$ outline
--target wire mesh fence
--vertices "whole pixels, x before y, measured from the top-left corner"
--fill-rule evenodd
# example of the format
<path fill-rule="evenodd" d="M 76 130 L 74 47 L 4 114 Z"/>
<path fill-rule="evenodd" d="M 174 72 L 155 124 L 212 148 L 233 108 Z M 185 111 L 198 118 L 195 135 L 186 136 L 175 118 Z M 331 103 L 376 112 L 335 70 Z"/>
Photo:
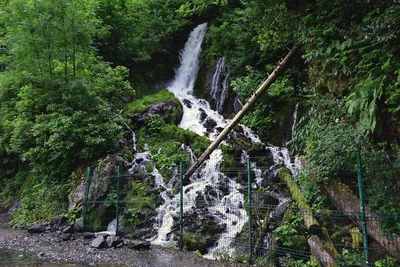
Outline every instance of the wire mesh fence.
<path fill-rule="evenodd" d="M 210 160 L 205 163 L 187 180 L 183 180 L 185 170 L 184 166 L 177 167 L 174 176 L 164 180 L 155 168 L 144 167 L 141 172 L 120 173 L 117 167 L 107 175 L 88 172 L 85 194 L 84 211 L 85 228 L 89 231 L 114 231 L 118 234 L 136 238 L 151 240 L 156 244 L 177 246 L 186 250 L 197 251 L 207 257 L 252 262 L 267 266 L 280 266 L 281 259 L 289 256 L 298 261 L 307 261 L 314 257 L 325 265 L 334 264 L 338 266 L 370 266 L 389 257 L 396 261 L 400 260 L 400 165 L 368 159 L 364 156 L 338 171 L 338 177 L 327 182 L 317 183 L 309 172 L 307 179 L 310 186 L 305 186 L 300 177 L 287 179 L 288 172 L 279 172 L 269 166 L 258 166 L 251 160 L 237 159 L 236 168 L 228 168 L 218 160 Z M 316 195 L 308 191 L 311 187 L 318 190 Z M 328 197 L 318 202 L 323 195 Z"/>

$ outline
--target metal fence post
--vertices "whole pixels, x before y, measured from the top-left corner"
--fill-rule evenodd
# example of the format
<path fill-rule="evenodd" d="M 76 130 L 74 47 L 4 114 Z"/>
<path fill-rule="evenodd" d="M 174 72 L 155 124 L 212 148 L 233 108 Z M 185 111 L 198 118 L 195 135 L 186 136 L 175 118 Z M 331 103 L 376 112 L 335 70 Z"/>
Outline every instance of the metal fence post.
<path fill-rule="evenodd" d="M 117 191 L 116 208 L 116 236 L 118 236 L 119 230 L 120 220 L 119 222 L 120 213 L 119 204 L 120 186 L 120 165 L 117 165 Z"/>
<path fill-rule="evenodd" d="M 364 194 L 363 189 L 362 172 L 362 168 L 360 152 L 357 152 L 357 164 L 358 184 L 359 194 L 360 204 L 360 208 L 362 224 L 363 247 L 364 253 L 364 258 L 365 266 L 368 266 L 369 262 L 368 255 L 368 239 L 367 235 L 366 218 L 365 213 Z"/>
<path fill-rule="evenodd" d="M 252 197 L 251 178 L 251 173 L 250 158 L 247 158 L 247 166 L 248 186 L 248 218 L 249 238 L 249 249 L 248 254 L 249 252 L 248 259 L 249 264 L 253 263 L 252 262 L 252 217 Z"/>
<path fill-rule="evenodd" d="M 180 178 L 180 186 L 179 184 L 180 192 L 180 240 L 179 244 L 181 251 L 183 248 L 183 164 L 184 163 L 180 162 L 180 170 L 179 174 Z"/>
<path fill-rule="evenodd" d="M 87 223 L 86 225 L 87 220 L 88 204 L 88 196 L 91 179 L 91 168 L 89 167 L 87 168 L 86 179 L 85 189 L 84 198 L 84 205 L 83 222 L 85 230 L 87 227 Z"/>

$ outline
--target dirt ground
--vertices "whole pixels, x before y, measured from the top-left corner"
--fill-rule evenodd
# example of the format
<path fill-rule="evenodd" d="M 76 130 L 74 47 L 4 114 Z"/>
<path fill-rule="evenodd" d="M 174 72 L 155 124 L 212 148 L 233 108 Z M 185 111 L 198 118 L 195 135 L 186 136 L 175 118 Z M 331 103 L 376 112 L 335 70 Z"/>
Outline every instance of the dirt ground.
<path fill-rule="evenodd" d="M 90 247 L 90 240 L 86 240 L 79 234 L 75 234 L 75 240 L 65 241 L 61 241 L 56 233 L 34 234 L 30 234 L 23 230 L 18 230 L 8 229 L 0 225 L 0 250 L 11 250 L 30 253 L 33 253 L 39 257 L 45 262 L 72 262 L 76 263 L 93 266 L 104 264 L 109 264 L 127 266 L 154 267 L 209 267 L 213 266 L 220 267 L 249 266 L 245 264 L 233 263 L 210 260 L 198 257 L 194 253 L 182 251 L 172 248 L 170 249 L 156 246 L 152 246 L 150 250 L 138 251 L 130 249 L 125 246 L 121 248 L 111 249 L 96 249 Z M 45 263 L 38 266 L 47 266 Z"/>

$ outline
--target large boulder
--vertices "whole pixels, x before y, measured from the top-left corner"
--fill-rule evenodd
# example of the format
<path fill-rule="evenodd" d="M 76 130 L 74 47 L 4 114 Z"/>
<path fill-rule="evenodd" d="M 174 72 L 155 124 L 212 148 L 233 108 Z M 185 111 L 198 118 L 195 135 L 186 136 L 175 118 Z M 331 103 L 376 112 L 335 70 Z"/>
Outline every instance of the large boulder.
<path fill-rule="evenodd" d="M 90 185 L 88 197 L 91 201 L 95 201 L 105 196 L 109 188 L 110 184 L 110 180 L 108 176 L 116 174 L 116 165 L 124 166 L 125 162 L 121 156 L 113 154 L 109 154 L 104 159 L 100 160 L 93 170 L 91 183 Z M 78 204 L 83 203 L 84 199 L 86 180 L 86 172 L 80 170 L 76 172 L 80 173 L 80 181 L 70 192 L 68 197 L 69 201 L 69 209 L 73 208 Z"/>
<path fill-rule="evenodd" d="M 94 239 L 91 243 L 91 245 L 92 247 L 100 249 L 100 248 L 104 248 L 106 245 L 106 239 L 105 241 L 104 236 L 98 236 L 98 237 Z"/>
<path fill-rule="evenodd" d="M 42 233 L 46 231 L 46 225 L 42 224 L 36 224 L 29 226 L 27 230 L 29 233 L 33 234 L 37 234 Z"/>
<path fill-rule="evenodd" d="M 146 122 L 146 118 L 157 114 L 163 117 L 164 121 L 169 124 L 173 124 L 177 125 L 181 120 L 183 115 L 183 111 L 182 104 L 176 99 L 168 99 L 155 103 L 149 104 L 146 109 L 146 110 L 140 113 L 133 113 L 127 114 L 131 121 L 133 125 L 135 125 L 137 129 L 145 126 Z"/>

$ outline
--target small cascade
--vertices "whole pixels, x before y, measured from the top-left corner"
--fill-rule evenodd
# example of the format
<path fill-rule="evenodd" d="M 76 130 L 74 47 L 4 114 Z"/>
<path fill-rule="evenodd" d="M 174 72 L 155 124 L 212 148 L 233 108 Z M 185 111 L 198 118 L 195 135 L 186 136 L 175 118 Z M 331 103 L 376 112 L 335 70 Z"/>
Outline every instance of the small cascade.
<path fill-rule="evenodd" d="M 292 123 L 291 131 L 291 135 L 290 139 L 292 138 L 294 134 L 295 128 L 297 121 L 298 111 L 299 103 L 297 103 L 295 107 L 295 110 L 292 117 L 292 120 L 291 125 Z"/>
<path fill-rule="evenodd" d="M 295 162 L 293 162 L 291 156 L 287 147 L 285 146 L 287 145 L 289 141 L 286 141 L 284 147 L 279 147 L 271 145 L 267 146 L 266 149 L 270 151 L 273 157 L 274 164 L 275 165 L 270 168 L 274 171 L 275 176 L 280 166 L 284 166 L 290 170 L 294 178 L 298 173 L 299 172 Z M 295 110 L 292 116 L 291 123 L 291 132 L 289 140 L 291 139 L 294 133 L 295 127 L 297 120 L 298 108 L 299 104 L 297 103 L 295 107 Z"/>
<path fill-rule="evenodd" d="M 131 133 L 132 139 L 132 147 L 133 151 L 137 151 L 136 146 L 136 135 L 134 131 L 129 127 L 129 125 L 124 122 L 123 122 L 125 126 Z"/>
<path fill-rule="evenodd" d="M 230 72 L 229 67 L 226 66 L 226 59 L 225 57 L 221 57 L 218 61 L 213 77 L 212 82 L 211 91 L 211 95 L 213 99 L 215 102 L 215 110 L 220 113 L 222 113 L 223 109 L 223 107 L 228 96 L 229 90 L 229 84 Z"/>
<path fill-rule="evenodd" d="M 190 147 L 184 144 L 183 145 L 182 143 L 181 148 L 184 150 L 189 153 L 190 157 L 190 164 L 192 164 L 196 162 L 197 160 L 197 158 L 194 153 Z"/>

